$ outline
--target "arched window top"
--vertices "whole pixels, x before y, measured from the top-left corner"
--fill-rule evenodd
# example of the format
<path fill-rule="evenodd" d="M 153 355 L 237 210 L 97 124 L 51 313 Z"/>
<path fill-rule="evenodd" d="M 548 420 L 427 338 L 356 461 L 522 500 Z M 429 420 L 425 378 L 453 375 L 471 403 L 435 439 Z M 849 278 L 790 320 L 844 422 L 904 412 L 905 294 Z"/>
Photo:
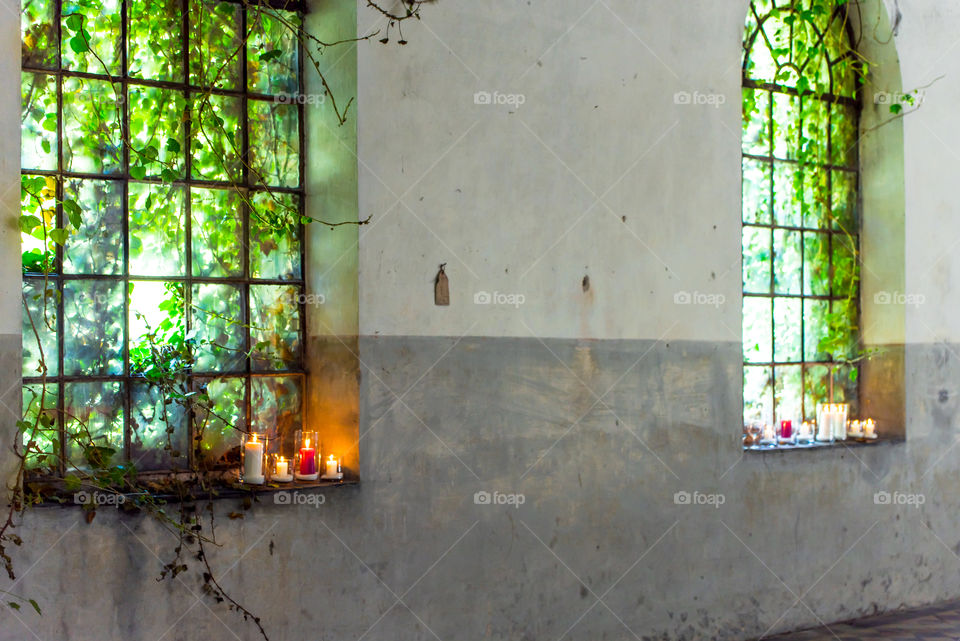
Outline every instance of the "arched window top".
<path fill-rule="evenodd" d="M 854 98 L 857 90 L 857 60 L 851 40 L 846 2 L 829 2 L 825 0 L 752 0 L 745 27 L 743 75 L 745 85 L 771 85 L 806 93 Z"/>

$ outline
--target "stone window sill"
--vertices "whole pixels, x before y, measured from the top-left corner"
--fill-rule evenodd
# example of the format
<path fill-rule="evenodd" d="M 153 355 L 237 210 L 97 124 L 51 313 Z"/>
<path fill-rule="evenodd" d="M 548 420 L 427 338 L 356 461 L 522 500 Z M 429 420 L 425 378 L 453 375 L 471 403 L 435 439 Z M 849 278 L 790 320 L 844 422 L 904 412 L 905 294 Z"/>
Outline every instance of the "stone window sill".
<path fill-rule="evenodd" d="M 757 453 L 819 450 L 830 449 L 841 449 L 871 447 L 900 444 L 906 443 L 906 439 L 902 437 L 880 437 L 871 441 L 849 439 L 845 441 L 825 442 L 817 442 L 802 445 L 794 444 L 764 445 L 743 446 L 744 452 Z"/>

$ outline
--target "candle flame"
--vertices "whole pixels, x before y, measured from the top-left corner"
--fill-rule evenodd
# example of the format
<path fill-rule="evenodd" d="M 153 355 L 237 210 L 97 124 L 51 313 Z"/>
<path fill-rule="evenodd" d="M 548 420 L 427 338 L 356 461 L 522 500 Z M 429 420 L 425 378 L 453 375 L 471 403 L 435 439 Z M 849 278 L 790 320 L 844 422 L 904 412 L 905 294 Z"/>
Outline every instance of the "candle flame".
<path fill-rule="evenodd" d="M 329 459 L 332 463 L 335 460 L 334 455 L 331 454 L 329 457 Z"/>
<path fill-rule="evenodd" d="M 255 444 L 257 443 L 257 436 L 255 433 L 252 435 L 252 439 L 251 442 Z"/>
<path fill-rule="evenodd" d="M 283 456 L 281 455 L 279 458 L 279 462 L 281 463 L 285 462 L 285 460 Z"/>
<path fill-rule="evenodd" d="M 307 438 L 305 440 L 305 448 L 309 448 L 310 446 L 310 440 L 311 439 Z"/>

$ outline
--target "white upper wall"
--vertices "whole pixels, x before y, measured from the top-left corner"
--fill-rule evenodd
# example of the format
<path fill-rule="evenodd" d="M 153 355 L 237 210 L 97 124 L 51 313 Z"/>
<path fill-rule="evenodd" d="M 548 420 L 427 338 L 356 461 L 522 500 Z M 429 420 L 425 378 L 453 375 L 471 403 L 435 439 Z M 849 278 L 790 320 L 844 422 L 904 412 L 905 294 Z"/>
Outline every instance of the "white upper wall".
<path fill-rule="evenodd" d="M 740 329 L 740 57 L 745 1 L 604 0 L 596 2 L 443 0 L 422 10 L 423 21 L 405 24 L 406 47 L 365 42 L 359 46 L 359 101 L 360 213 L 374 219 L 360 234 L 360 331 L 364 334 L 529 336 L 739 341 Z M 960 314 L 950 314 L 949 299 L 960 269 L 960 220 L 951 217 L 954 195 L 947 178 L 960 169 L 960 131 L 955 122 L 960 96 L 960 3 L 930 2 L 905 4 L 897 42 L 903 66 L 903 86 L 906 91 L 947 75 L 927 91 L 923 107 L 906 121 L 906 161 L 908 290 L 926 294 L 924 306 L 908 309 L 909 340 L 960 340 Z M 446 262 L 451 285 L 451 307 L 433 305 L 432 281 L 441 262 Z M 474 294 L 481 291 L 523 295 L 523 305 L 474 305 Z M 512 99 L 518 106 L 475 104 L 475 93 L 482 91 Z M 676 105 L 676 92 L 685 92 L 721 105 Z M 676 305 L 679 292 L 698 294 L 702 305 Z M 361 32 L 378 22 L 359 2 Z M 581 286 L 585 275 L 591 280 L 588 293 Z"/>

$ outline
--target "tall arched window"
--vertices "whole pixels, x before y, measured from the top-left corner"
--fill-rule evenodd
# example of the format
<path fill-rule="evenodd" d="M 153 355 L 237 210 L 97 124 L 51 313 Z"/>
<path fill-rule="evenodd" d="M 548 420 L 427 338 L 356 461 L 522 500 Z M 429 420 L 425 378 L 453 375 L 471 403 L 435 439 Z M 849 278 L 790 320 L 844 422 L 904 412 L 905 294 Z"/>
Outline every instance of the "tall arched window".
<path fill-rule="evenodd" d="M 752 0 L 746 23 L 743 60 L 742 213 L 743 280 L 744 420 L 811 419 L 819 402 L 850 402 L 853 416 L 857 410 L 860 299 L 858 189 L 859 84 L 863 73 L 851 38 L 845 0 Z"/>

